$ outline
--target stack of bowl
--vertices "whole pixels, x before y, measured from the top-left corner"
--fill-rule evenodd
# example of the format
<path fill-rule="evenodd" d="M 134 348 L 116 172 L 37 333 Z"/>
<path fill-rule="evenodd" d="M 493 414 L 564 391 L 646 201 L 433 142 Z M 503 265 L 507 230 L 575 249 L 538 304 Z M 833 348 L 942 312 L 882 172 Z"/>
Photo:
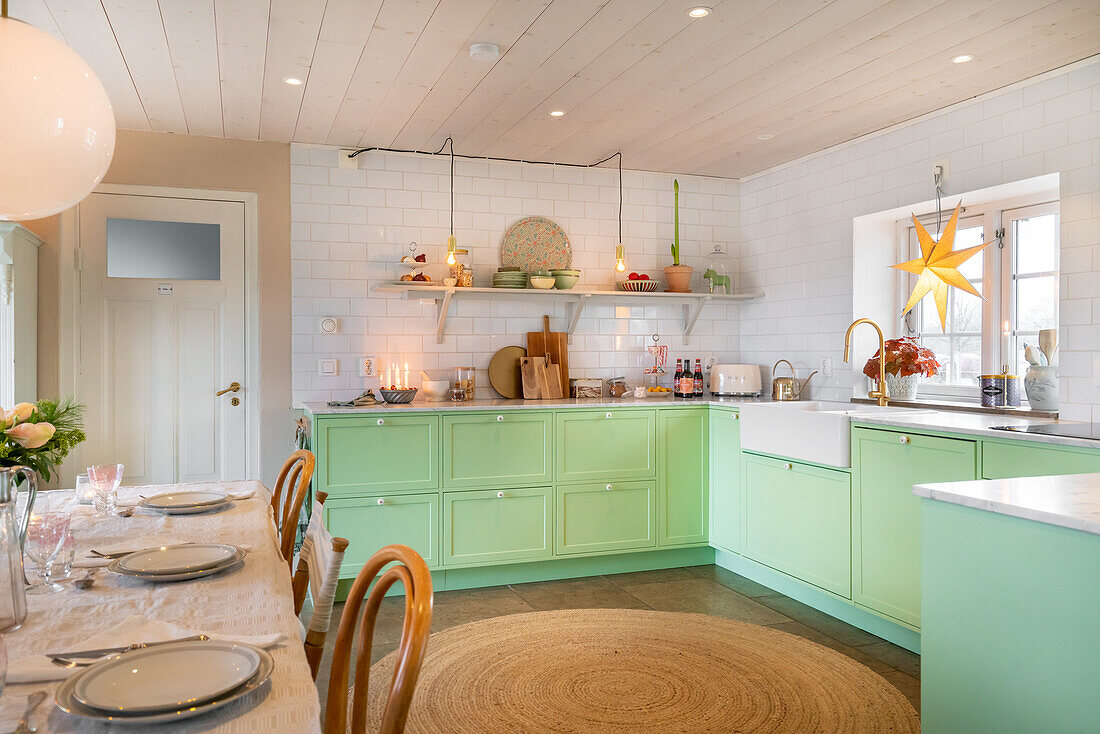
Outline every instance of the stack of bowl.
<path fill-rule="evenodd" d="M 514 267 L 503 267 L 493 274 L 492 283 L 492 287 L 497 288 L 517 288 L 521 289 L 527 287 L 528 276 L 526 272 Z"/>
<path fill-rule="evenodd" d="M 581 271 L 577 269 L 556 269 L 549 272 L 555 281 L 555 288 L 562 290 L 572 289 L 578 281 Z"/>
<path fill-rule="evenodd" d="M 555 287 L 555 279 L 549 272 L 542 270 L 543 271 L 531 272 L 529 275 L 529 281 L 532 288 L 546 290 L 551 289 Z"/>

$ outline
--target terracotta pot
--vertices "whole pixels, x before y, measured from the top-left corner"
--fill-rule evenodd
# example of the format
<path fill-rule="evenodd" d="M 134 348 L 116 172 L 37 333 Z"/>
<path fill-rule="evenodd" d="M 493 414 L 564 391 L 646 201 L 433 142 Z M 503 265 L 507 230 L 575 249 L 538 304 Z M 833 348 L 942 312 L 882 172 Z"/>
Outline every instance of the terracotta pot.
<path fill-rule="evenodd" d="M 681 264 L 679 265 L 672 265 L 664 268 L 667 283 L 669 292 L 680 293 L 687 293 L 691 292 L 690 280 L 693 273 L 693 267 Z"/>

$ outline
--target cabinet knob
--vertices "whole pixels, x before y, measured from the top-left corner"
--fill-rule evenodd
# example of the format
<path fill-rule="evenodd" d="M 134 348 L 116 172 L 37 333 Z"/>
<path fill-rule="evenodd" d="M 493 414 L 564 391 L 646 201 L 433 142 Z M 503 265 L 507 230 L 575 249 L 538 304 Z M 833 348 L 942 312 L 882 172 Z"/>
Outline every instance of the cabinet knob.
<path fill-rule="evenodd" d="M 793 464 L 791 463 L 785 463 L 784 465 L 784 469 L 787 470 L 792 470 L 793 468 Z"/>
<path fill-rule="evenodd" d="M 611 491 L 612 489 L 612 484 L 607 484 L 605 488 L 607 491 Z"/>
<path fill-rule="evenodd" d="M 382 426 L 384 423 L 384 419 L 380 418 L 378 419 L 377 420 L 377 425 Z"/>
<path fill-rule="evenodd" d="M 731 419 L 734 420 L 739 420 L 739 415 L 738 413 L 734 413 L 731 415 Z"/>
<path fill-rule="evenodd" d="M 607 412 L 605 415 L 606 418 L 612 418 L 612 414 L 611 412 Z"/>
<path fill-rule="evenodd" d="M 901 444 L 909 444 L 911 440 L 909 436 L 903 435 L 899 438 L 900 445 Z"/>
<path fill-rule="evenodd" d="M 502 422 L 504 419 L 503 415 L 499 415 L 495 417 L 497 422 Z"/>
<path fill-rule="evenodd" d="M 385 501 L 382 497 L 377 500 L 377 504 L 380 505 L 384 505 Z"/>
<path fill-rule="evenodd" d="M 503 491 L 499 491 L 497 492 L 497 496 L 498 498 L 502 498 L 505 496 Z"/>

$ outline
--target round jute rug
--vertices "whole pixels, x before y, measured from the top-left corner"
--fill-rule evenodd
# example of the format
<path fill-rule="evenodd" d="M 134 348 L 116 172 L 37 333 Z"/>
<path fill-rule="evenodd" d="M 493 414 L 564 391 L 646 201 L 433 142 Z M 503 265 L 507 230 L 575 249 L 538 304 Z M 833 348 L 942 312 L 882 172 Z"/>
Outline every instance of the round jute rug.
<path fill-rule="evenodd" d="M 706 615 L 635 610 L 590 609 L 540 612 L 492 618 L 448 629 L 431 636 L 406 728 L 407 734 L 567 733 L 571 734 L 670 733 L 699 734 L 736 732 L 810 734 L 919 732 L 919 717 L 901 693 L 871 670 L 840 653 L 797 636 L 764 627 Z M 372 665 L 369 705 L 375 732 L 392 676 L 395 653 Z"/>

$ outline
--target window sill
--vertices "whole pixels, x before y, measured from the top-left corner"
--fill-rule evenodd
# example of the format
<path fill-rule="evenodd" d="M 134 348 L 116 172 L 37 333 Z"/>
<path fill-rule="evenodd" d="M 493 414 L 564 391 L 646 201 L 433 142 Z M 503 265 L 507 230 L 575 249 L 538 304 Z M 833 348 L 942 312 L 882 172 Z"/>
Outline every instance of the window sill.
<path fill-rule="evenodd" d="M 1023 417 L 1058 419 L 1058 411 L 1033 410 L 1027 407 L 984 407 L 977 403 L 970 401 L 938 399 L 919 399 L 914 401 L 890 401 L 890 405 L 909 408 L 918 408 L 989 414 L 1012 415 Z M 853 397 L 850 402 L 862 404 L 875 404 L 876 400 L 864 397 Z"/>

